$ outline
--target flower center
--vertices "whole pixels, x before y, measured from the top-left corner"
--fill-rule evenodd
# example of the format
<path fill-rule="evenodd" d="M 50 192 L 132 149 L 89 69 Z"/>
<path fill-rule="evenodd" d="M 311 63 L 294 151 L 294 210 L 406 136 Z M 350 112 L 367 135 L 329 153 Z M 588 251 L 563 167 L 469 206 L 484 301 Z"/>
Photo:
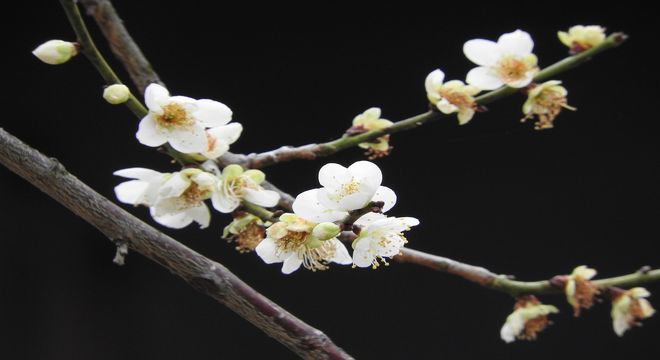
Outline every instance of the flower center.
<path fill-rule="evenodd" d="M 440 89 L 438 92 L 441 97 L 442 97 L 452 104 L 460 108 L 468 108 L 473 107 L 474 103 L 472 97 L 466 94 L 461 92 L 448 89 Z"/>
<path fill-rule="evenodd" d="M 547 316 L 542 315 L 535 318 L 526 321 L 524 325 L 524 330 L 518 337 L 525 340 L 533 340 L 537 338 L 537 334 L 546 328 L 549 323 Z"/>
<path fill-rule="evenodd" d="M 191 184 L 185 191 L 181 196 L 181 198 L 187 206 L 193 207 L 198 205 L 210 195 L 210 191 L 208 190 L 201 189 L 197 183 L 193 182 Z"/>
<path fill-rule="evenodd" d="M 263 225 L 259 225 L 255 220 L 248 225 L 234 239 L 237 245 L 235 249 L 241 253 L 245 253 L 253 251 L 260 242 L 264 239 L 265 235 L 265 230 Z"/>
<path fill-rule="evenodd" d="M 336 252 L 336 245 L 328 241 L 325 241 L 322 246 L 315 248 L 308 248 L 305 246 L 299 249 L 298 254 L 299 258 L 302 258 L 304 267 L 314 272 L 317 271 L 322 271 L 328 269 L 328 261 L 334 257 Z"/>
<path fill-rule="evenodd" d="M 193 124 L 194 120 L 189 117 L 187 111 L 180 105 L 175 103 L 171 103 L 162 107 L 162 114 L 156 117 L 156 122 L 160 127 L 168 129 L 179 128 L 184 128 L 189 126 Z"/>
<path fill-rule="evenodd" d="M 338 197 L 342 198 L 358 192 L 360 188 L 360 182 L 356 181 L 352 181 L 352 182 L 345 184 L 343 184 Z"/>
<path fill-rule="evenodd" d="M 523 79 L 526 73 L 530 70 L 526 64 L 519 58 L 512 56 L 506 56 L 501 58 L 495 66 L 495 69 L 497 73 L 504 82 L 511 82 Z"/>
<path fill-rule="evenodd" d="M 297 251 L 302 248 L 305 248 L 304 244 L 309 233 L 302 231 L 288 231 L 286 235 L 280 239 L 276 240 L 276 244 L 279 250 L 284 252 Z"/>

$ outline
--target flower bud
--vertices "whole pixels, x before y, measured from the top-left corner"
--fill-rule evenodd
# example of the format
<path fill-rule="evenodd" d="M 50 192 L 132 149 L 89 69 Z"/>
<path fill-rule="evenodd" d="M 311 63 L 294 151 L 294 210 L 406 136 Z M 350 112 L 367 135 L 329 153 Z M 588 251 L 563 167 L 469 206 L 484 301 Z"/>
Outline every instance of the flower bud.
<path fill-rule="evenodd" d="M 103 94 L 103 98 L 109 103 L 114 105 L 121 104 L 125 102 L 129 99 L 130 95 L 130 91 L 126 85 L 120 84 L 114 84 L 105 88 Z"/>
<path fill-rule="evenodd" d="M 313 237 L 319 240 L 323 241 L 328 240 L 337 236 L 341 230 L 339 226 L 333 223 L 329 222 L 324 222 L 315 226 L 312 232 Z"/>
<path fill-rule="evenodd" d="M 75 56 L 78 52 L 76 44 L 60 40 L 49 40 L 36 48 L 32 53 L 43 62 L 48 64 L 55 65 L 61 64 L 67 62 L 71 57 Z"/>

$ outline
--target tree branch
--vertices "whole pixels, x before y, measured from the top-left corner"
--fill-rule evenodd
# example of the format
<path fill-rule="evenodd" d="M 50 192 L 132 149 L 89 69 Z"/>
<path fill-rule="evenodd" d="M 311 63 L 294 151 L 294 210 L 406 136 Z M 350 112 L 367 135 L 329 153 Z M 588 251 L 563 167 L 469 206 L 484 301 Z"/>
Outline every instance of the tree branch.
<path fill-rule="evenodd" d="M 318 144 L 309 144 L 296 147 L 284 146 L 274 150 L 246 155 L 234 154 L 226 154 L 219 158 L 218 162 L 222 165 L 233 163 L 249 168 L 260 168 L 283 162 L 300 159 L 311 160 L 331 155 L 340 151 L 356 146 L 361 143 L 372 141 L 382 136 L 420 127 L 426 123 L 450 116 L 439 112 L 429 111 L 394 123 L 392 126 L 378 130 L 373 130 L 354 136 L 345 135 L 335 140 Z M 534 82 L 540 82 L 585 63 L 594 56 L 620 45 L 628 38 L 624 33 L 613 33 L 601 44 L 578 54 L 563 59 L 539 72 L 534 78 Z M 478 105 L 485 105 L 513 94 L 520 90 L 506 86 L 495 90 L 491 91 L 475 98 Z"/>
<path fill-rule="evenodd" d="M 180 277 L 194 288 L 220 302 L 303 358 L 312 359 L 350 359 L 351 357 L 335 344 L 323 333 L 307 324 L 256 291 L 222 265 L 203 256 L 136 218 L 96 192 L 67 171 L 56 159 L 47 157 L 0 128 L 0 162 L 14 172 L 25 179 L 95 227 L 116 244 L 126 244 L 132 250 L 142 254 Z"/>
<path fill-rule="evenodd" d="M 107 0 L 79 0 L 86 9 L 87 14 L 93 17 L 110 45 L 111 49 L 116 57 L 123 65 L 128 72 L 133 82 L 142 94 L 146 88 L 151 83 L 157 83 L 164 85 L 155 71 L 140 49 L 129 34 L 122 21 L 111 2 Z"/>

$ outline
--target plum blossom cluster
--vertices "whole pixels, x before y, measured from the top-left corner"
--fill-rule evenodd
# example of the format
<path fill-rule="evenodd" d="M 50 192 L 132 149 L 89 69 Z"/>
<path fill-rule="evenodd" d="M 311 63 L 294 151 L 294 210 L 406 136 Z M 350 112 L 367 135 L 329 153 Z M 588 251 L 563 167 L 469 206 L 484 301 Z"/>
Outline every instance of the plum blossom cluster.
<path fill-rule="evenodd" d="M 230 213 L 237 209 L 243 201 L 266 207 L 276 206 L 280 197 L 278 193 L 262 188 L 261 183 L 266 180 L 263 171 L 253 169 L 245 170 L 240 165 L 228 165 L 221 172 L 213 162 L 208 161 L 199 168 L 186 168 L 181 171 L 172 173 L 161 173 L 154 170 L 142 168 L 132 168 L 116 171 L 115 175 L 130 179 L 115 187 L 116 196 L 122 202 L 136 206 L 140 205 L 148 207 L 154 220 L 162 225 L 177 229 L 185 227 L 194 222 L 204 229 L 209 225 L 211 216 L 205 200 L 211 200 L 213 208 L 222 213 Z M 198 100 L 183 96 L 171 96 L 167 89 L 157 84 L 150 84 L 145 91 L 145 101 L 149 110 L 140 122 L 136 137 L 144 145 L 155 147 L 168 143 L 173 149 L 196 159 L 214 159 L 226 152 L 230 144 L 236 141 L 242 132 L 241 123 L 231 123 L 232 111 L 225 105 L 217 101 L 205 99 Z M 130 93 L 124 85 L 112 85 L 104 90 L 104 98 L 111 103 L 125 102 Z"/>
<path fill-rule="evenodd" d="M 381 170 L 374 163 L 367 161 L 358 161 L 347 168 L 335 163 L 326 164 L 320 169 L 318 177 L 322 187 L 306 191 L 298 195 L 293 204 L 293 212 L 281 215 L 278 222 L 266 229 L 266 237 L 256 248 L 257 253 L 265 263 L 283 263 L 282 273 L 289 274 L 302 266 L 312 271 L 325 270 L 331 262 L 346 265 L 352 264 L 357 267 L 378 267 L 381 262 L 387 264 L 387 259 L 397 255 L 408 240 L 402 234 L 420 222 L 413 217 L 389 217 L 383 214 L 392 208 L 396 202 L 396 195 L 389 187 L 381 186 L 382 178 Z M 344 245 L 338 238 L 342 229 L 350 225 L 357 233 L 352 243 L 353 251 L 352 258 Z M 360 216 L 351 224 L 346 222 L 355 214 Z"/>
<path fill-rule="evenodd" d="M 558 81 L 552 80 L 539 85 L 532 82 L 539 71 L 537 56 L 533 52 L 534 42 L 527 32 L 519 30 L 501 35 L 497 41 L 482 39 L 468 40 L 462 48 L 466 57 L 477 66 L 467 73 L 465 81 L 457 80 L 445 81 L 445 73 L 439 69 L 434 70 L 426 77 L 425 84 L 427 97 L 433 108 L 445 114 L 457 113 L 459 125 L 467 124 L 480 109 L 474 96 L 485 90 L 494 90 L 504 86 L 521 89 L 528 93 L 528 98 L 523 107 L 524 121 L 538 116 L 535 126 L 536 130 L 550 129 L 562 109 L 576 110 L 567 105 L 566 97 L 568 92 Z M 579 26 L 572 27 L 568 32 L 558 32 L 561 42 L 570 47 L 573 54 L 601 44 L 605 39 L 604 27 L 596 26 Z"/>
<path fill-rule="evenodd" d="M 656 312 L 647 299 L 652 294 L 644 288 L 636 287 L 629 290 L 620 289 L 615 287 L 601 288 L 590 280 L 597 274 L 595 269 L 582 265 L 575 268 L 571 274 L 562 276 L 557 276 L 553 280 L 555 286 L 562 287 L 569 305 L 573 308 L 574 316 L 579 316 L 582 309 L 588 309 L 592 307 L 597 296 L 608 294 L 612 304 L 611 315 L 613 329 L 617 336 L 621 336 L 634 326 L 641 326 L 641 320 L 651 317 Z M 507 318 L 500 331 L 501 339 L 508 343 L 518 340 L 534 340 L 540 331 L 544 330 L 550 323 L 548 315 L 560 312 L 555 306 L 542 304 L 534 295 L 523 295 L 518 297 L 514 310 Z"/>
<path fill-rule="evenodd" d="M 236 209 L 243 200 L 265 207 L 273 207 L 279 202 L 279 194 L 273 191 L 263 189 L 260 184 L 265 180 L 265 175 L 260 170 L 249 170 L 245 171 L 236 164 L 225 168 L 223 172 L 215 171 L 207 171 L 195 168 L 187 168 L 179 172 L 169 173 L 161 173 L 153 170 L 142 168 L 132 168 L 115 171 L 115 175 L 131 179 L 116 186 L 115 193 L 119 201 L 136 206 L 141 205 L 149 207 L 150 213 L 156 222 L 168 227 L 179 229 L 195 222 L 202 228 L 208 227 L 211 215 L 205 200 L 211 200 L 213 208 L 222 213 L 230 213 Z"/>

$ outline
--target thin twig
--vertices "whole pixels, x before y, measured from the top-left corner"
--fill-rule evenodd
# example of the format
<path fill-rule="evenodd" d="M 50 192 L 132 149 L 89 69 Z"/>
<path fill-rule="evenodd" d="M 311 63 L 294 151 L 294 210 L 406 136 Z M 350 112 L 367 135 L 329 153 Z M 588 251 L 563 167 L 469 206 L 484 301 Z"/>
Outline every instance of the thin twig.
<path fill-rule="evenodd" d="M 318 144 L 309 144 L 296 147 L 284 146 L 274 150 L 246 155 L 234 154 L 226 154 L 217 160 L 222 165 L 233 163 L 239 164 L 244 167 L 253 168 L 261 168 L 283 162 L 300 159 L 311 160 L 331 155 L 340 151 L 356 146 L 361 143 L 369 142 L 385 135 L 413 129 L 421 126 L 428 122 L 437 120 L 449 116 L 440 112 L 430 111 L 394 123 L 392 126 L 378 130 L 373 130 L 354 136 L 344 136 L 335 140 Z M 594 56 L 620 45 L 628 38 L 622 33 L 613 33 L 601 44 L 578 54 L 563 59 L 539 72 L 535 77 L 533 81 L 540 82 L 585 63 Z M 505 87 L 488 92 L 475 98 L 478 105 L 485 105 L 516 93 L 520 89 Z"/>
<path fill-rule="evenodd" d="M 130 249 L 147 257 L 180 277 L 194 288 L 220 302 L 303 358 L 314 359 L 350 359 L 351 357 L 335 344 L 323 333 L 307 324 L 256 291 L 222 265 L 203 256 L 143 222 L 99 194 L 72 175 L 55 159 L 47 157 L 0 128 L 0 162 L 14 172 L 25 179 L 95 227 L 115 243 L 125 242 Z"/>
<path fill-rule="evenodd" d="M 129 34 L 122 21 L 111 2 L 107 0 L 80 0 L 81 4 L 85 7 L 87 14 L 93 17 L 110 45 L 111 49 L 115 55 L 122 63 L 128 72 L 133 82 L 142 94 L 146 87 L 151 83 L 157 83 L 164 85 L 157 74 L 140 49 Z"/>

